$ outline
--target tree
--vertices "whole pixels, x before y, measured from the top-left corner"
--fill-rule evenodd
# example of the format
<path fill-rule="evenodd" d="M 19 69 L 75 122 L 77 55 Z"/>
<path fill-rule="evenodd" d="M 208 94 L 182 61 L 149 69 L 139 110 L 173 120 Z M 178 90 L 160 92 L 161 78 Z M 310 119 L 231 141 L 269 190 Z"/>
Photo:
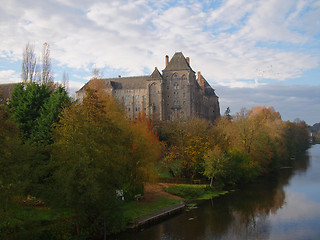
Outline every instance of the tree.
<path fill-rule="evenodd" d="M 21 197 L 24 192 L 29 170 L 29 161 L 32 157 L 32 148 L 23 144 L 19 137 L 19 128 L 10 118 L 9 112 L 0 104 L 0 216 L 0 239 L 6 239 L 8 233 L 10 233 L 15 230 L 16 224 L 19 224 L 21 220 L 15 217 L 16 211 L 10 211 L 10 209 L 14 209 L 22 197 Z"/>
<path fill-rule="evenodd" d="M 40 116 L 40 111 L 42 107 L 45 102 L 50 96 L 52 92 L 48 86 L 44 84 L 40 85 L 34 82 L 32 82 L 25 84 L 21 83 L 16 86 L 14 90 L 10 101 L 9 106 L 12 110 L 12 114 L 14 118 L 17 122 L 23 134 L 24 141 L 30 139 L 31 134 L 36 123 L 36 119 Z"/>
<path fill-rule="evenodd" d="M 229 160 L 226 154 L 221 150 L 219 146 L 217 146 L 212 149 L 214 150 L 209 150 L 204 156 L 204 175 L 208 177 L 210 180 L 210 187 L 212 190 L 213 180 L 214 178 L 218 179 L 227 175 L 228 171 L 230 171 L 230 167 Z"/>
<path fill-rule="evenodd" d="M 24 141 L 29 140 L 48 144 L 52 142 L 51 137 L 51 129 L 55 123 L 59 120 L 59 114 L 62 108 L 70 103 L 70 99 L 68 96 L 66 91 L 60 86 L 56 86 L 51 83 L 43 84 L 33 82 L 25 84 L 21 83 L 15 87 L 9 104 L 14 118 L 17 122 L 23 134 Z"/>
<path fill-rule="evenodd" d="M 52 134 L 55 124 L 59 121 L 60 117 L 60 113 L 64 107 L 70 106 L 71 102 L 67 92 L 62 86 L 58 86 L 44 102 L 41 108 L 40 107 L 39 115 L 35 121 L 34 127 L 31 131 L 31 137 L 32 141 L 44 145 L 48 145 L 53 143 Z"/>
<path fill-rule="evenodd" d="M 207 132 L 209 128 L 209 124 L 206 120 L 198 119 L 193 119 L 187 122 L 179 122 L 171 123 L 171 130 L 168 131 L 170 135 L 168 140 L 170 144 L 167 148 L 167 152 L 165 158 L 165 162 L 170 171 L 172 175 L 177 176 L 189 178 L 193 178 L 200 175 L 202 171 L 203 161 L 203 157 L 204 153 L 208 150 L 209 145 L 208 136 Z"/>
<path fill-rule="evenodd" d="M 62 81 L 62 87 L 67 91 L 65 92 L 69 92 L 69 79 L 68 72 L 67 74 L 64 70 Z"/>
<path fill-rule="evenodd" d="M 232 116 L 230 114 L 231 111 L 229 107 L 228 106 L 224 114 L 224 117 L 230 121 L 232 120 Z"/>
<path fill-rule="evenodd" d="M 37 65 L 36 56 L 34 52 L 34 46 L 29 43 L 27 43 L 25 48 L 23 52 L 22 67 L 22 79 L 24 83 L 33 82 L 35 79 L 36 81 Z"/>
<path fill-rule="evenodd" d="M 122 212 L 120 206 L 121 201 L 117 198 L 116 190 L 124 190 L 126 200 L 133 196 L 138 189 L 138 185 L 142 186 L 143 182 L 147 180 L 150 174 L 152 162 L 156 160 L 159 153 L 157 143 L 150 133 L 148 126 L 142 120 L 132 123 L 126 116 L 124 111 L 113 97 L 106 96 L 102 90 L 89 87 L 86 91 L 86 96 L 81 104 L 76 102 L 63 110 L 60 120 L 54 131 L 54 142 L 52 146 L 52 160 L 50 166 L 51 175 L 46 181 L 48 191 L 42 193 L 43 198 L 54 206 L 69 208 L 74 212 L 76 229 L 76 234 L 89 233 L 93 236 L 98 233 L 91 229 L 100 227 L 105 214 L 106 217 L 108 232 L 119 231 L 123 223 Z M 99 78 L 96 83 L 100 83 Z"/>
<path fill-rule="evenodd" d="M 53 75 L 51 68 L 51 64 L 50 53 L 49 44 L 45 42 L 43 45 L 42 58 L 42 70 L 40 74 L 40 78 L 39 81 L 45 84 L 52 83 L 54 78 Z"/>

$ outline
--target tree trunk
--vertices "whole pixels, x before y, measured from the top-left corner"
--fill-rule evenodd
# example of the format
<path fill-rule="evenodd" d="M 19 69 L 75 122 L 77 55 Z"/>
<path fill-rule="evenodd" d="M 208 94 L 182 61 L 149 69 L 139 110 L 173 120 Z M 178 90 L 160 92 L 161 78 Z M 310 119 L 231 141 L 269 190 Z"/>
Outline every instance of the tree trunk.
<path fill-rule="evenodd" d="M 212 189 L 213 177 L 211 177 L 210 186 L 211 190 Z"/>

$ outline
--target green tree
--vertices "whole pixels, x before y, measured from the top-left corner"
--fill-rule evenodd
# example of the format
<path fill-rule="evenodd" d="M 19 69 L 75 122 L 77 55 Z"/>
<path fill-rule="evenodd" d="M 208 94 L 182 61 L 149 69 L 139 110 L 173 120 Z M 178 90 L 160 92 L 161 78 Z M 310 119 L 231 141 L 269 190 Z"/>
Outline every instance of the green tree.
<path fill-rule="evenodd" d="M 53 143 L 52 134 L 52 130 L 54 129 L 55 123 L 59 122 L 60 113 L 64 107 L 69 106 L 71 103 L 70 97 L 64 88 L 59 85 L 44 102 L 40 109 L 38 118 L 35 121 L 34 127 L 31 132 L 31 138 L 33 142 L 39 143 L 43 145 L 48 145 Z"/>
<path fill-rule="evenodd" d="M 212 189 L 213 182 L 213 178 L 218 179 L 226 176 L 230 168 L 229 160 L 225 152 L 222 151 L 219 146 L 217 146 L 212 149 L 214 150 L 209 150 L 204 156 L 204 175 L 208 177 L 210 180 L 210 188 Z"/>
<path fill-rule="evenodd" d="M 108 233 L 119 231 L 123 223 L 122 212 L 120 207 L 121 201 L 117 198 L 116 190 L 124 190 L 126 199 L 132 196 L 137 189 L 148 177 L 149 167 L 156 157 L 157 141 L 151 141 L 147 126 L 141 121 L 133 124 L 128 118 L 114 98 L 106 96 L 102 90 L 89 87 L 82 104 L 75 102 L 70 107 L 63 110 L 60 120 L 54 131 L 54 142 L 52 146 L 52 160 L 50 166 L 51 175 L 46 179 L 47 191 L 43 191 L 43 198 L 53 206 L 69 208 L 74 212 L 75 218 L 76 234 L 79 235 L 87 233 L 91 236 L 100 236 L 102 228 L 102 220 L 106 215 Z M 98 78 L 94 86 L 100 86 Z"/>
<path fill-rule="evenodd" d="M 224 117 L 230 121 L 232 120 L 232 116 L 230 114 L 231 111 L 229 107 L 228 106 L 224 114 Z"/>
<path fill-rule="evenodd" d="M 5 110 L 3 106 L 0 106 L 0 217 L 0 238 L 5 240 L 5 235 L 13 231 L 17 225 L 21 224 L 21 221 L 15 215 L 15 211 L 11 211 L 18 203 L 24 192 L 29 170 L 29 160 L 32 156 L 32 148 L 23 144 L 19 137 L 19 128 L 10 119 L 9 112 Z"/>
<path fill-rule="evenodd" d="M 34 82 L 25 84 L 21 83 L 16 86 L 14 90 L 9 104 L 12 114 L 23 134 L 23 138 L 25 141 L 29 140 L 41 143 L 48 144 L 52 142 L 51 135 L 51 129 L 54 123 L 56 123 L 59 119 L 59 113 L 63 107 L 70 103 L 70 99 L 64 89 L 51 83 L 45 84 L 41 84 Z"/>

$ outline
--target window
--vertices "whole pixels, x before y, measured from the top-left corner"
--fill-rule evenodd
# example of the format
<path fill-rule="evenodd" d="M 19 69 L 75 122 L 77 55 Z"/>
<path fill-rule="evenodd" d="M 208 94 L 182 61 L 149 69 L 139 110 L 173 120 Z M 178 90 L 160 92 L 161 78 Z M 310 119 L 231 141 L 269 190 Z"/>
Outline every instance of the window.
<path fill-rule="evenodd" d="M 186 95 L 185 92 L 183 92 L 183 96 L 185 99 Z"/>
<path fill-rule="evenodd" d="M 175 72 L 172 76 L 172 80 L 177 80 L 178 78 L 178 74 L 176 73 Z"/>
<path fill-rule="evenodd" d="M 171 89 L 170 88 L 168 84 L 167 86 L 167 90 Z"/>
<path fill-rule="evenodd" d="M 179 97 L 179 92 L 174 92 L 174 97 L 177 98 Z"/>
<path fill-rule="evenodd" d="M 187 80 L 187 79 L 186 75 L 183 75 L 182 78 L 182 80 Z"/>

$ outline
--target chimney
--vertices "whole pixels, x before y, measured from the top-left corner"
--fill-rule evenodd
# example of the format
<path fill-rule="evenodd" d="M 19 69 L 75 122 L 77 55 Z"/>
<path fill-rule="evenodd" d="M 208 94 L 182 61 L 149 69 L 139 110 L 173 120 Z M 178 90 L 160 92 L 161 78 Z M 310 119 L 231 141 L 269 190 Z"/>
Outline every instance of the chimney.
<path fill-rule="evenodd" d="M 200 84 L 201 80 L 201 73 L 202 72 L 198 71 L 198 77 L 197 82 L 198 80 L 199 85 L 202 85 Z"/>
<path fill-rule="evenodd" d="M 165 63 L 166 65 L 164 66 L 167 66 L 169 62 L 169 56 L 167 54 L 165 57 Z"/>
<path fill-rule="evenodd" d="M 190 66 L 190 58 L 188 57 L 186 57 L 186 60 Z"/>

